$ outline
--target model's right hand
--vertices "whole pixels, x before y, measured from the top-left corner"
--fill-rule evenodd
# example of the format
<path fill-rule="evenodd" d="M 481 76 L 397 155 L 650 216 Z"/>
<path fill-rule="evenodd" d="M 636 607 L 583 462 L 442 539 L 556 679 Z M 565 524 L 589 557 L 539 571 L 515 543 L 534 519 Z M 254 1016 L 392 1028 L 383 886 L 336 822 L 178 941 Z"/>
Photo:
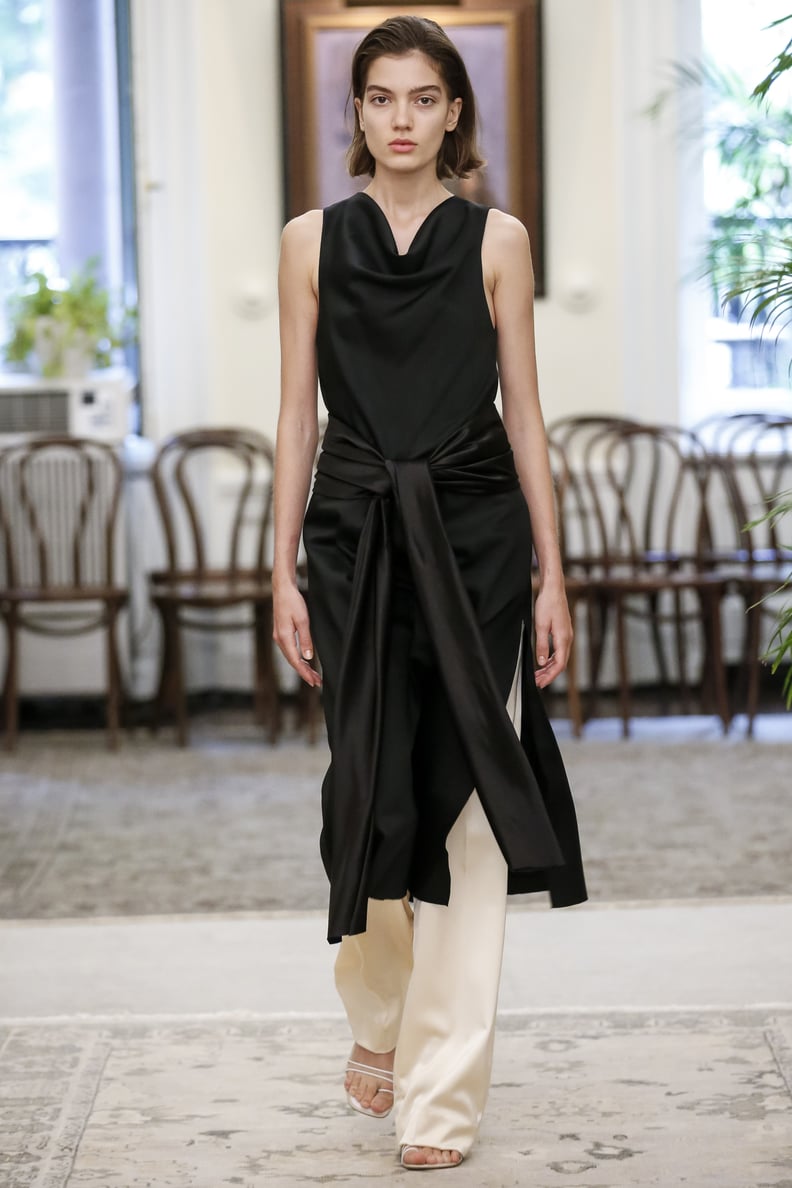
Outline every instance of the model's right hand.
<path fill-rule="evenodd" d="M 322 682 L 320 674 L 311 665 L 314 655 L 306 603 L 295 584 L 275 589 L 273 596 L 273 638 L 288 662 L 305 682 L 312 687 L 320 687 Z"/>

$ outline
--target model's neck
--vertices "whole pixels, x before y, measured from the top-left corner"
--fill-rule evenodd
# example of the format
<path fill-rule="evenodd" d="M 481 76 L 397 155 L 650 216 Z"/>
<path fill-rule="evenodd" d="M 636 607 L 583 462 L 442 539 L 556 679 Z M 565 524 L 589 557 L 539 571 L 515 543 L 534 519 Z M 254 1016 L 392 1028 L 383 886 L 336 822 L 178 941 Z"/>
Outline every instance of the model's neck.
<path fill-rule="evenodd" d="M 406 215 L 425 213 L 448 195 L 448 191 L 437 177 L 436 172 L 434 168 L 421 174 L 400 175 L 379 169 L 365 191 L 384 209 L 390 213 Z"/>

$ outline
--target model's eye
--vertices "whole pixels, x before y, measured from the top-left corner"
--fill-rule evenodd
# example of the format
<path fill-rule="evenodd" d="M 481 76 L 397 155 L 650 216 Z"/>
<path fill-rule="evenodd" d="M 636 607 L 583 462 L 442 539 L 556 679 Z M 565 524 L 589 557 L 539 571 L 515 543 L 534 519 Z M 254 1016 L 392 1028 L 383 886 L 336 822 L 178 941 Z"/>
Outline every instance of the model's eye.
<path fill-rule="evenodd" d="M 386 104 L 388 100 L 386 95 L 376 95 L 371 97 L 371 101 L 373 105 L 377 105 L 382 106 Z"/>
<path fill-rule="evenodd" d="M 418 100 L 419 105 L 427 106 L 434 105 L 435 99 L 431 96 L 426 95 L 424 96 L 420 96 Z"/>

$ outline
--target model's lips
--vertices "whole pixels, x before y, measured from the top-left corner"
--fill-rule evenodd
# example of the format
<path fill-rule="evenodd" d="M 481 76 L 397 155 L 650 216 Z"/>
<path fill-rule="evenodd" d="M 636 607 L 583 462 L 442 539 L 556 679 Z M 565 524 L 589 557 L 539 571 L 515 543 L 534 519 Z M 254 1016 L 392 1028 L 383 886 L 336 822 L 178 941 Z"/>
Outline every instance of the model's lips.
<path fill-rule="evenodd" d="M 409 151 L 416 147 L 416 143 L 408 140 L 395 140 L 389 143 L 389 147 L 396 151 L 401 152 Z"/>

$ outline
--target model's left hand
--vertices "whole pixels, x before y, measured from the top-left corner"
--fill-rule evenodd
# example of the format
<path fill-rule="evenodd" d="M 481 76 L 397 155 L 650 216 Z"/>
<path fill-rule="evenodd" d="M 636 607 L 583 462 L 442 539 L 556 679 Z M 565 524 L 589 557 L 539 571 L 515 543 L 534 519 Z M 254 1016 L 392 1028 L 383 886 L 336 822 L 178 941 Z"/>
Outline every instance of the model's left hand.
<path fill-rule="evenodd" d="M 545 688 L 566 668 L 573 639 L 573 632 L 570 614 L 563 585 L 540 589 L 535 602 L 534 613 L 537 667 L 535 671 L 536 687 Z"/>

